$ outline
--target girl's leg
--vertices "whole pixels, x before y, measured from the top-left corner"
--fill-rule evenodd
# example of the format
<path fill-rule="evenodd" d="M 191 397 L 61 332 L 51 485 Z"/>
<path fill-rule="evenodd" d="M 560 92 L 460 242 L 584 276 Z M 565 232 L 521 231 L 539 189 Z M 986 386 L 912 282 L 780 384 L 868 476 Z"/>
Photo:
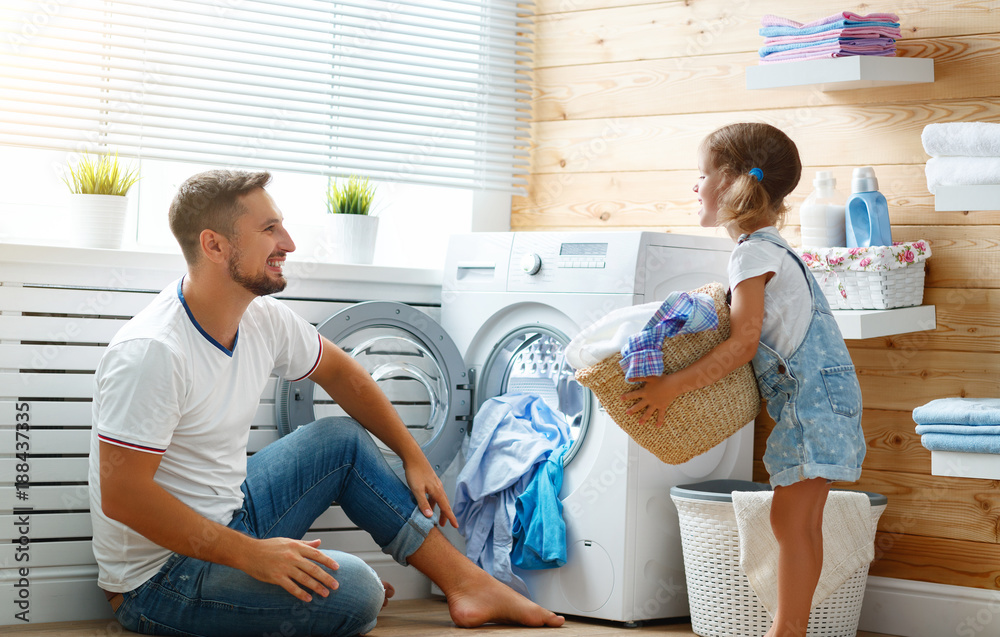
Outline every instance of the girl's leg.
<path fill-rule="evenodd" d="M 771 525 L 779 546 L 778 581 L 778 606 L 773 625 L 765 637 L 805 637 L 813 594 L 818 583 L 823 561 L 823 545 L 822 528 L 823 512 L 830 487 L 826 479 L 817 478 L 774 489 L 770 517 Z"/>

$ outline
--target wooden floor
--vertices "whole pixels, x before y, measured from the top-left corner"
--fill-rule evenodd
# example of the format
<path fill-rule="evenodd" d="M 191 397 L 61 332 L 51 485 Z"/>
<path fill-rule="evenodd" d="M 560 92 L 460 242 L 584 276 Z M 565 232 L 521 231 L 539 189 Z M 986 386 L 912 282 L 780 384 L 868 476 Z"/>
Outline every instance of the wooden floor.
<path fill-rule="evenodd" d="M 453 636 L 472 637 L 482 633 L 501 634 L 505 637 L 538 637 L 554 629 L 531 629 L 492 625 L 473 630 L 456 628 L 451 621 L 443 598 L 433 599 L 411 600 L 390 603 L 380 617 L 377 628 L 368 635 L 372 637 L 424 637 Z M 657 634 L 678 637 L 695 637 L 689 624 L 670 621 L 652 622 L 638 628 L 628 629 L 617 623 L 571 618 L 556 634 L 560 637 L 608 637 L 616 635 Z M 5 626 L 0 631 L 5 637 L 107 637 L 133 633 L 122 631 L 117 622 L 99 621 L 43 624 L 10 630 Z M 875 633 L 859 632 L 857 637 L 892 637 Z"/>

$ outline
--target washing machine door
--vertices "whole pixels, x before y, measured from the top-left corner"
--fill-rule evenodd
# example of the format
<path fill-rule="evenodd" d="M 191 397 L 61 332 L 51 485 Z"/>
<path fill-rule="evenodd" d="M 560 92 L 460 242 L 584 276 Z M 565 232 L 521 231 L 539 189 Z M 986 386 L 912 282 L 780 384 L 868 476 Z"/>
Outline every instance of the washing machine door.
<path fill-rule="evenodd" d="M 331 316 L 318 326 L 319 333 L 341 348 L 370 373 L 372 377 L 389 399 L 439 475 L 445 471 L 459 451 L 465 434 L 471 407 L 471 391 L 464 362 L 454 342 L 432 318 L 415 308 L 396 302 L 372 301 L 354 305 Z M 285 435 L 298 427 L 322 417 L 347 415 L 327 393 L 309 379 L 293 382 L 282 379 L 276 391 L 275 408 L 280 435 Z M 398 456 L 376 438 L 376 442 L 394 470 L 402 477 L 402 463 Z"/>
<path fill-rule="evenodd" d="M 564 457 L 563 464 L 568 465 L 576 455 L 589 428 L 592 414 L 592 392 L 575 381 L 575 371 L 565 360 L 565 349 L 571 339 L 562 330 L 541 324 L 527 324 L 509 331 L 499 339 L 487 358 L 475 382 L 475 396 L 476 412 L 490 398 L 504 394 L 522 392 L 540 396 L 549 407 L 565 416 L 570 429 L 572 445 Z"/>

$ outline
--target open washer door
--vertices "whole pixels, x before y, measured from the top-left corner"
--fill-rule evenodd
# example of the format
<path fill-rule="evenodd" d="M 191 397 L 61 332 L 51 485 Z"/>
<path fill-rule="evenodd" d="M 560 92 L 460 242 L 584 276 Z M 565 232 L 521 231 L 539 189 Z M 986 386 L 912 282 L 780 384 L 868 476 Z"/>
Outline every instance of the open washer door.
<path fill-rule="evenodd" d="M 539 395 L 550 408 L 566 417 L 573 443 L 562 460 L 565 467 L 575 458 L 587 434 L 592 416 L 592 392 L 575 381 L 575 372 L 565 359 L 564 351 L 571 339 L 557 328 L 540 324 L 528 324 L 511 330 L 499 339 L 484 364 L 477 379 L 475 393 L 476 412 L 489 399 L 503 394 L 521 392 Z"/>
<path fill-rule="evenodd" d="M 468 375 L 462 358 L 454 342 L 433 319 L 413 307 L 397 302 L 373 301 L 354 305 L 331 316 L 318 326 L 319 333 L 341 348 L 366 369 L 389 399 L 439 475 L 445 471 L 458 453 L 466 433 L 472 405 Z M 293 382 L 282 379 L 278 385 L 275 401 L 276 417 L 280 434 L 285 435 L 300 426 L 326 416 L 342 416 L 347 415 L 325 392 L 309 379 Z M 402 462 L 394 452 L 375 439 L 393 470 L 402 478 Z"/>

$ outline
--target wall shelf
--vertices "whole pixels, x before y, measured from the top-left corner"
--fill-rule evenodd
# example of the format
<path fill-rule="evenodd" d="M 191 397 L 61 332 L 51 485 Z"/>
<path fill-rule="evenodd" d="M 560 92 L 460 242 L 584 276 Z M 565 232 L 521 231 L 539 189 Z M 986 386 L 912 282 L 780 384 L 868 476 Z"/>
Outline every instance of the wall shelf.
<path fill-rule="evenodd" d="M 945 451 L 931 451 L 931 474 L 937 476 L 944 476 L 974 478 L 996 480 L 1000 479 L 1000 455 L 983 453 L 972 453 Z"/>
<path fill-rule="evenodd" d="M 833 310 L 832 312 L 845 339 L 864 339 L 920 331 L 932 330 L 936 328 L 936 310 L 932 304 L 919 306 L 881 310 Z"/>
<path fill-rule="evenodd" d="M 795 61 L 754 66 L 748 67 L 746 71 L 746 88 L 750 90 L 814 86 L 823 91 L 834 91 L 929 82 L 934 82 L 934 60 L 929 58 L 882 57 L 868 56 L 851 56 L 839 58 Z"/>
<path fill-rule="evenodd" d="M 935 211 L 973 211 L 1000 210 L 1000 184 L 994 185 L 939 186 L 935 195 Z"/>

